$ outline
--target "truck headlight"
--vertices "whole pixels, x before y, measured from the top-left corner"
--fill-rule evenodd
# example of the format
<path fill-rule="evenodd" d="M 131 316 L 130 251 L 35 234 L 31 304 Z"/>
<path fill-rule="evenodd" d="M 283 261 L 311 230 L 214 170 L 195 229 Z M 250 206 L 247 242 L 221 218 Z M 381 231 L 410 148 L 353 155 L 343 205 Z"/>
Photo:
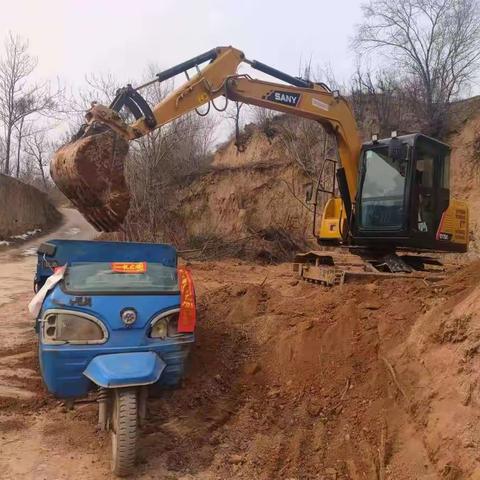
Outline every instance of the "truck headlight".
<path fill-rule="evenodd" d="M 179 308 L 171 311 L 163 313 L 154 319 L 151 323 L 150 338 L 160 338 L 173 337 L 182 334 L 178 334 L 178 326 Z"/>
<path fill-rule="evenodd" d="M 168 323 L 166 319 L 159 319 L 154 323 L 152 323 L 150 337 L 155 338 L 160 338 L 164 339 L 167 335 L 168 331 Z"/>
<path fill-rule="evenodd" d="M 47 311 L 44 317 L 43 324 L 43 338 L 45 343 L 77 343 L 81 344 L 98 343 L 103 343 L 107 340 L 108 334 L 106 328 L 99 320 L 92 316 L 87 314 L 77 312 L 65 311 Z"/>

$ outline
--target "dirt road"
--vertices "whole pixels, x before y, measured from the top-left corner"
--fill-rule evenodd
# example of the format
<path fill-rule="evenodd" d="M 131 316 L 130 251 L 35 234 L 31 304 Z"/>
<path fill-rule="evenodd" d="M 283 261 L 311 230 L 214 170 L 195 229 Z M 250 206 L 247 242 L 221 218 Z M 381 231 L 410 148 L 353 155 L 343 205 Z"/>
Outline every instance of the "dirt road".
<path fill-rule="evenodd" d="M 2 268 L 0 271 L 0 281 L 2 285 L 0 292 L 0 306 L 11 302 L 13 297 L 24 290 L 31 289 L 36 259 L 35 253 L 38 245 L 43 241 L 50 238 L 86 240 L 94 238 L 96 233 L 94 229 L 83 218 L 75 209 L 61 209 L 63 220 L 60 227 L 54 232 L 45 236 L 37 237 L 29 241 L 23 243 L 16 248 L 0 251 L 0 260 L 2 263 Z"/>
<path fill-rule="evenodd" d="M 45 442 L 42 434 L 46 419 L 38 410 L 45 401 L 36 359 L 36 349 L 33 322 L 26 309 L 26 305 L 33 295 L 32 288 L 36 257 L 35 253 L 38 245 L 47 238 L 86 239 L 93 239 L 96 233 L 75 209 L 62 209 L 63 221 L 57 232 L 24 243 L 16 248 L 5 251 L 0 254 L 0 285 L 0 320 L 2 331 L 0 356 L 0 478 L 66 478 L 61 471 L 52 471 L 43 463 L 51 458 L 52 453 Z"/>
<path fill-rule="evenodd" d="M 142 430 L 136 479 L 203 480 L 223 479 L 426 480 L 478 480 L 480 473 L 480 412 L 478 372 L 480 368 L 480 264 L 452 271 L 449 279 L 439 283 L 402 280 L 329 288 L 300 283 L 293 278 L 288 265 L 268 266 L 230 260 L 192 264 L 199 300 L 198 340 L 191 357 L 191 366 L 183 387 L 150 402 L 150 423 Z M 30 298 L 34 261 L 29 246 L 2 255 L 0 323 L 3 332 L 0 355 L 0 479 L 109 479 L 109 437 L 96 431 L 96 404 L 82 403 L 69 412 L 43 389 L 39 376 L 32 323 L 25 311 Z M 61 235 L 88 238 L 93 234 L 74 212 L 69 214 Z"/>

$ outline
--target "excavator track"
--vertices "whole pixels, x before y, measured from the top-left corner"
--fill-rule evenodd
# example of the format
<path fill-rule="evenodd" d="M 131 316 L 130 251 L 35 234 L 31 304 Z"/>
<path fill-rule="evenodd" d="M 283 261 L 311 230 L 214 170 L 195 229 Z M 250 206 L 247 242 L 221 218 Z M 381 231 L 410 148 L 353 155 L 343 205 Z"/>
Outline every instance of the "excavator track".
<path fill-rule="evenodd" d="M 341 285 L 351 281 L 398 278 L 417 278 L 435 282 L 445 278 L 443 264 L 436 258 L 431 256 L 413 255 L 398 255 L 394 253 L 386 254 L 382 253 L 365 251 L 354 253 L 348 251 L 318 250 L 296 255 L 293 265 L 293 271 L 303 280 L 328 286 Z"/>
<path fill-rule="evenodd" d="M 112 232 L 120 229 L 127 214 L 130 203 L 130 196 L 124 174 L 124 167 L 128 149 L 128 141 L 113 131 L 109 130 L 100 133 L 91 134 L 69 143 L 57 150 L 51 163 L 50 170 L 52 178 L 57 186 L 91 224 L 99 231 Z"/>

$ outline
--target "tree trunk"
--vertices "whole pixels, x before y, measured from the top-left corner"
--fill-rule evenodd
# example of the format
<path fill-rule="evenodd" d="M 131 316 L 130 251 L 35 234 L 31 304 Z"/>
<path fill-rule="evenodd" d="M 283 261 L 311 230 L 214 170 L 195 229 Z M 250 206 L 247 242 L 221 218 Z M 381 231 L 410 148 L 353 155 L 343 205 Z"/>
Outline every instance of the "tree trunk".
<path fill-rule="evenodd" d="M 40 153 L 38 160 L 39 164 L 39 166 L 45 191 L 47 191 L 47 184 L 45 175 L 43 167 L 42 156 Z"/>
<path fill-rule="evenodd" d="M 21 150 L 22 136 L 23 130 L 24 118 L 23 116 L 20 122 L 18 133 L 17 153 L 16 174 L 16 178 L 20 177 L 19 176 L 20 170 L 20 158 Z"/>
<path fill-rule="evenodd" d="M 7 132 L 5 142 L 6 146 L 5 155 L 4 174 L 9 175 L 10 173 L 10 158 L 11 146 L 12 126 L 8 124 L 7 128 Z"/>

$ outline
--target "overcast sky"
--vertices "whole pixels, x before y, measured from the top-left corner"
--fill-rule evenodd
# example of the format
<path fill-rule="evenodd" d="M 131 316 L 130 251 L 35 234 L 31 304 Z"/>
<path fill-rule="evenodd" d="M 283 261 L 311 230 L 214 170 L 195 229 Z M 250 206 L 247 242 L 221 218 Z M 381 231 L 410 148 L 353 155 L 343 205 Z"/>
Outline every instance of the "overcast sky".
<path fill-rule="evenodd" d="M 87 73 L 112 72 L 122 83 L 141 77 L 150 63 L 166 68 L 219 45 L 232 45 L 244 51 L 248 58 L 259 60 L 293 74 L 298 74 L 300 62 L 311 59 L 316 66 L 330 65 L 337 76 L 342 79 L 349 77 L 354 67 L 354 56 L 348 46 L 356 23 L 361 19 L 360 0 L 318 0 L 289 1 L 281 0 L 187 0 L 181 1 L 161 0 L 4 0 L 0 17 L 0 39 L 10 30 L 29 39 L 31 50 L 39 59 L 38 74 L 42 76 L 59 76 L 69 82 L 81 83 Z"/>

